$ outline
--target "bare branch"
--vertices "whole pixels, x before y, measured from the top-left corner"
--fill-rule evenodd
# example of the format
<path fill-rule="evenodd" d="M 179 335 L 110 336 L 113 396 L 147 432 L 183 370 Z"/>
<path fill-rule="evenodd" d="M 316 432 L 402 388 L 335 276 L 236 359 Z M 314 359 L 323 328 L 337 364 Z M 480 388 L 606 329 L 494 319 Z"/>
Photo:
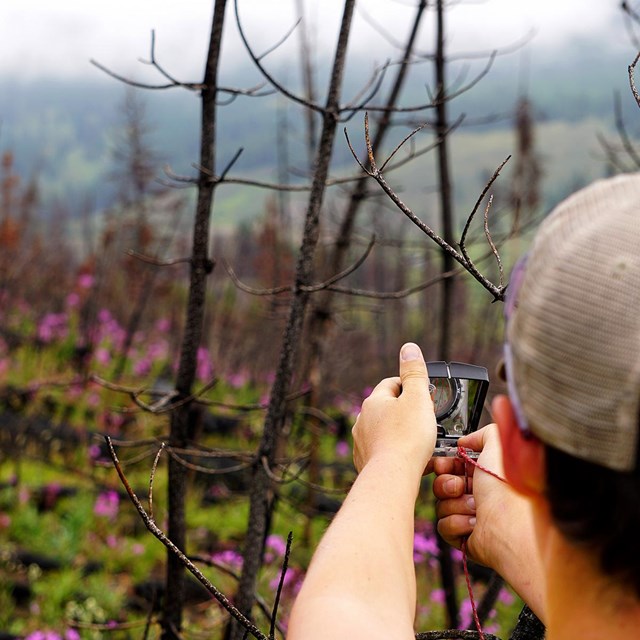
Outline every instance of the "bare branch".
<path fill-rule="evenodd" d="M 244 284 L 239 279 L 230 265 L 223 258 L 222 262 L 224 267 L 235 286 L 249 294 L 259 296 L 269 296 L 278 295 L 282 293 L 289 292 L 293 290 L 291 285 L 286 285 L 279 287 L 275 287 L 268 289 L 257 289 Z"/>
<path fill-rule="evenodd" d="M 239 581 L 240 577 L 236 572 L 227 565 L 217 561 L 213 558 L 199 555 L 190 555 L 189 557 L 194 563 L 196 562 L 214 568 Z M 256 603 L 267 619 L 271 619 L 271 611 L 262 597 L 258 594 L 256 594 Z M 275 623 L 279 631 L 284 637 L 285 631 L 276 619 Z"/>
<path fill-rule="evenodd" d="M 502 169 L 509 160 L 511 156 L 509 155 L 494 172 L 478 198 L 471 213 L 468 217 L 461 236 L 459 244 L 462 253 L 465 258 L 469 260 L 466 250 L 466 237 L 472 221 L 482 201 L 493 183 L 497 178 Z"/>
<path fill-rule="evenodd" d="M 127 467 L 135 465 L 142 461 L 155 455 L 157 455 L 156 447 L 154 446 L 154 448 L 144 451 L 137 455 L 129 457 L 125 460 L 121 461 L 122 467 Z M 106 467 L 111 466 L 109 462 L 96 461 L 96 466 L 102 466 Z M 154 445 L 158 444 L 154 442 Z"/>
<path fill-rule="evenodd" d="M 449 255 L 460 264 L 488 291 L 493 295 L 495 300 L 504 300 L 504 287 L 493 284 L 482 274 L 478 270 L 466 253 L 464 246 L 464 239 L 470 220 L 467 221 L 461 244 L 461 254 L 436 233 L 430 227 L 417 217 L 409 207 L 403 202 L 386 181 L 381 171 L 377 168 L 369 134 L 368 114 L 365 114 L 364 125 L 366 146 L 370 169 L 366 169 L 355 153 L 345 130 L 348 145 L 357 162 L 366 173 L 375 179 L 394 204 L 400 209 L 403 214 L 407 217 Z M 496 178 L 506 161 L 496 171 L 485 189 L 484 194 Z M 479 205 L 479 200 L 470 217 L 472 218 Z"/>
<path fill-rule="evenodd" d="M 151 66 L 159 72 L 168 82 L 164 84 L 153 84 L 136 81 L 121 75 L 115 72 L 93 59 L 89 62 L 109 76 L 129 86 L 150 90 L 163 90 L 175 88 L 181 88 L 196 92 L 201 91 L 205 88 L 205 84 L 198 82 L 183 82 L 178 80 L 159 64 L 155 55 L 155 30 L 151 31 L 151 47 L 150 60 L 138 59 L 143 64 Z M 228 94 L 231 102 L 238 96 L 261 97 L 274 94 L 272 90 L 260 91 L 265 87 L 265 83 L 261 83 L 255 86 L 245 89 L 232 88 L 220 86 L 216 88 L 218 92 Z"/>
<path fill-rule="evenodd" d="M 300 468 L 298 472 L 287 478 L 286 473 L 288 469 L 287 466 L 279 465 L 282 469 L 282 477 L 277 476 L 270 468 L 267 458 L 264 455 L 261 459 L 262 466 L 266 476 L 273 482 L 276 484 L 282 485 L 289 484 L 295 481 L 300 481 L 300 475 L 304 472 L 304 467 Z M 304 456 L 303 460 L 308 456 Z M 298 461 L 300 461 L 299 457 Z"/>
<path fill-rule="evenodd" d="M 170 260 L 161 260 L 145 255 L 133 250 L 128 250 L 126 254 L 143 262 L 156 266 L 173 266 L 177 264 L 191 263 L 191 258 L 181 258 Z"/>
<path fill-rule="evenodd" d="M 171 75 L 157 62 L 155 54 L 155 30 L 151 30 L 150 60 L 147 61 L 142 59 L 139 59 L 140 62 L 152 66 L 164 77 L 173 85 L 177 86 L 181 83 Z"/>
<path fill-rule="evenodd" d="M 186 448 L 174 447 L 167 447 L 167 450 L 185 456 L 196 456 L 199 458 L 211 459 L 220 458 L 232 458 L 239 461 L 250 462 L 255 461 L 255 455 L 242 451 L 236 451 L 225 449 L 207 447 L 199 445 Z"/>
<path fill-rule="evenodd" d="M 601 133 L 597 133 L 596 136 L 604 152 L 605 152 L 607 161 L 620 173 L 626 173 L 634 170 L 621 161 L 620 156 L 620 149 L 611 144 Z"/>
<path fill-rule="evenodd" d="M 384 162 L 380 168 L 380 171 L 383 171 L 390 161 L 405 143 L 426 126 L 426 124 L 422 124 L 416 128 L 405 137 L 396 147 Z"/>
<path fill-rule="evenodd" d="M 236 620 L 255 638 L 259 640 L 268 640 L 267 636 L 260 631 L 251 620 L 246 617 L 229 601 L 227 597 L 214 586 L 198 568 L 163 532 L 145 510 L 129 483 L 123 471 L 110 438 L 106 436 L 105 438 L 114 466 L 122 484 L 148 530 L 169 550 L 176 556 L 179 560 L 196 578 L 218 602 Z"/>
<path fill-rule="evenodd" d="M 621 4 L 622 10 L 632 18 L 635 22 L 640 23 L 640 14 L 631 7 L 629 3 L 625 0 Z"/>
<path fill-rule="evenodd" d="M 106 380 L 95 374 L 90 374 L 90 380 L 108 389 L 128 395 L 133 402 L 140 408 L 150 413 L 157 414 L 167 413 L 193 401 L 198 401 L 200 396 L 215 386 L 218 382 L 217 378 L 212 379 L 196 392 L 189 395 L 173 403 L 171 401 L 180 395 L 177 390 L 172 390 L 168 392 L 161 392 L 143 387 L 137 389 L 113 383 Z M 151 404 L 144 402 L 140 397 L 145 395 L 159 396 L 158 400 Z"/>
<path fill-rule="evenodd" d="M 163 450 L 165 449 L 165 444 L 163 441 L 155 457 L 152 467 L 150 475 L 148 496 L 149 516 L 152 520 L 154 519 L 153 510 L 153 484 L 158 463 Z"/>
<path fill-rule="evenodd" d="M 203 169 L 194 163 L 192 166 L 198 171 L 211 176 L 211 181 L 215 183 L 223 183 L 229 185 L 238 185 L 249 186 L 276 191 L 296 192 L 301 193 L 310 191 L 312 186 L 308 183 L 297 185 L 275 183 L 236 177 L 225 177 L 224 179 Z M 421 149 L 413 151 L 405 158 L 386 168 L 388 173 L 403 166 L 413 159 L 429 152 L 440 143 L 436 141 Z M 173 172 L 169 166 L 165 166 L 164 171 L 171 180 L 193 186 L 197 185 L 199 181 L 197 177 L 182 176 Z M 325 183 L 327 187 L 344 185 L 356 182 L 361 179 L 361 175 L 347 176 L 327 179 Z M 449 133 L 458 127 L 467 117 L 462 113 L 446 132 Z M 308 173 L 296 170 L 296 168 L 292 168 L 291 173 L 308 179 Z M 431 126 L 431 123 L 424 123 L 421 127 Z M 358 160 L 352 148 L 353 157 Z M 345 130 L 345 135 L 348 141 L 348 135 Z"/>
<path fill-rule="evenodd" d="M 376 21 L 373 18 L 368 12 L 363 9 L 361 5 L 358 5 L 358 11 L 361 17 L 380 35 L 390 44 L 397 49 L 403 49 L 403 43 L 397 40 L 390 32 L 385 29 Z M 422 0 L 425 5 L 427 3 Z"/>
<path fill-rule="evenodd" d="M 640 107 L 640 95 L 636 87 L 634 76 L 635 68 L 640 58 L 640 51 L 636 56 L 631 65 L 629 65 L 628 70 L 629 80 L 631 89 L 637 105 Z"/>
<path fill-rule="evenodd" d="M 238 9 L 238 1 L 234 0 L 234 10 L 239 34 L 248 54 L 260 72 L 269 83 L 279 92 L 291 100 L 308 108 L 320 113 L 324 113 L 325 109 L 318 105 L 310 102 L 294 94 L 277 81 L 266 69 L 262 64 L 259 57 L 255 54 L 248 41 L 241 22 Z"/>
<path fill-rule="evenodd" d="M 271 619 L 271 625 L 269 635 L 270 640 L 275 640 L 275 622 L 277 618 L 278 609 L 285 578 L 288 567 L 289 558 L 290 554 L 293 536 L 292 530 L 288 535 L 284 557 L 274 603 Z"/>
<path fill-rule="evenodd" d="M 488 215 L 493 199 L 493 193 L 489 198 L 484 215 L 484 231 L 486 239 L 495 258 L 499 271 L 499 287 L 504 288 L 504 272 L 502 262 L 498 251 L 493 241 L 488 224 Z"/>
<path fill-rule="evenodd" d="M 621 7 L 624 13 L 624 21 L 628 36 L 632 44 L 636 49 L 640 49 L 640 40 L 637 35 L 636 30 L 640 22 L 640 15 L 630 7 L 629 3 L 622 1 Z"/>
<path fill-rule="evenodd" d="M 256 411 L 264 410 L 268 408 L 268 404 L 259 403 L 239 405 L 220 401 L 209 400 L 200 398 L 196 401 L 202 405 L 220 407 L 243 412 Z M 308 394 L 310 390 L 304 388 L 286 395 L 285 398 L 285 402 L 290 402 Z"/>
<path fill-rule="evenodd" d="M 271 53 L 281 46 L 292 34 L 295 30 L 300 24 L 302 20 L 301 16 L 292 26 L 284 36 L 277 42 L 256 58 L 259 60 L 261 60 L 266 57 Z"/>
<path fill-rule="evenodd" d="M 441 100 L 445 100 L 449 101 L 467 92 L 482 80 L 489 72 L 496 58 L 497 52 L 493 51 L 490 56 L 485 67 L 479 72 L 475 78 L 465 85 L 454 91 L 441 96 Z"/>
<path fill-rule="evenodd" d="M 183 457 L 177 453 L 177 450 L 168 446 L 167 451 L 172 458 L 182 466 L 190 470 L 209 475 L 223 475 L 247 469 L 252 465 L 252 461 L 239 463 L 233 466 L 226 467 L 222 469 L 211 468 L 188 461 Z M 194 455 L 191 450 L 188 455 Z"/>
<path fill-rule="evenodd" d="M 358 104 L 352 106 L 348 105 L 340 109 L 340 113 L 347 111 L 351 113 L 342 120 L 346 121 L 350 120 L 352 116 L 362 110 L 368 103 L 379 91 L 391 62 L 388 59 L 385 64 L 374 70 L 371 79 L 365 85 L 358 95 L 352 100 L 355 102 L 363 95 L 365 96 L 360 99 Z M 365 93 L 370 88 L 366 95 Z"/>
<path fill-rule="evenodd" d="M 455 277 L 467 269 L 461 267 L 450 271 L 442 273 L 428 280 L 409 288 L 394 292 L 384 292 L 350 288 L 338 286 L 330 286 L 327 290 L 346 295 L 375 299 L 401 299 L 428 288 L 448 278 Z"/>
<path fill-rule="evenodd" d="M 150 90 L 164 90 L 179 87 L 194 91 L 200 91 L 204 86 L 200 83 L 178 83 L 172 82 L 164 84 L 151 84 L 132 80 L 109 69 L 100 63 L 91 58 L 90 63 L 111 77 L 129 86 Z"/>
<path fill-rule="evenodd" d="M 227 165 L 222 172 L 219 178 L 219 182 L 223 182 L 225 180 L 226 176 L 233 166 L 237 161 L 244 150 L 244 148 L 240 147 L 231 159 Z"/>
<path fill-rule="evenodd" d="M 624 149 L 634 164 L 636 168 L 640 168 L 640 158 L 628 134 L 625 126 L 620 97 L 619 93 L 616 92 L 614 96 L 614 107 L 616 127 Z"/>
<path fill-rule="evenodd" d="M 356 262 L 339 273 L 333 276 L 324 282 L 317 285 L 306 286 L 300 288 L 311 293 L 329 288 L 333 284 L 343 279 L 358 269 L 365 261 L 369 255 L 375 244 L 376 239 L 374 235 L 371 239 L 364 253 Z"/>

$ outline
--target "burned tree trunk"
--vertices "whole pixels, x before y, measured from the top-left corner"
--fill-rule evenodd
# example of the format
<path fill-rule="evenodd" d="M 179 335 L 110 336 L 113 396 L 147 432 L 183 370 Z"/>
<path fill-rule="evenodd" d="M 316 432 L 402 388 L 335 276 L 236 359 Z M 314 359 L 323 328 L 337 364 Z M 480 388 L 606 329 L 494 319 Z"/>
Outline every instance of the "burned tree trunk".
<path fill-rule="evenodd" d="M 214 11 L 202 91 L 200 154 L 198 190 L 193 235 L 190 274 L 190 282 L 184 334 L 175 386 L 180 398 L 187 398 L 191 395 L 196 373 L 197 350 L 201 340 L 205 308 L 205 288 L 207 277 L 214 267 L 209 255 L 210 216 L 214 198 L 215 182 L 210 179 L 215 172 L 216 111 L 217 82 L 226 0 L 215 0 Z M 183 580 L 184 566 L 172 552 L 167 553 L 166 584 L 162 618 L 163 640 L 177 640 L 180 636 L 184 598 Z M 186 482 L 187 474 L 185 468 L 171 456 L 168 465 L 168 536 L 180 550 L 185 551 L 186 537 L 185 510 Z M 189 428 L 190 403 L 181 404 L 172 414 L 170 429 L 170 446 L 180 448 L 187 447 Z"/>
<path fill-rule="evenodd" d="M 322 128 L 314 165 L 314 175 L 308 203 L 302 241 L 297 263 L 295 283 L 278 366 L 265 421 L 263 433 L 252 471 L 249 520 L 243 555 L 244 561 L 236 602 L 238 609 L 249 617 L 255 598 L 255 585 L 262 562 L 264 541 L 268 532 L 275 502 L 275 488 L 270 477 L 270 471 L 273 467 L 286 412 L 286 397 L 290 389 L 295 361 L 298 353 L 304 317 L 310 294 L 307 287 L 312 284 L 314 272 L 314 256 L 319 234 L 320 214 L 339 115 L 339 103 L 349 35 L 356 0 L 346 0 L 340 30 L 326 103 L 322 113 Z M 245 630 L 232 620 L 226 636 L 234 640 L 241 640 Z"/>

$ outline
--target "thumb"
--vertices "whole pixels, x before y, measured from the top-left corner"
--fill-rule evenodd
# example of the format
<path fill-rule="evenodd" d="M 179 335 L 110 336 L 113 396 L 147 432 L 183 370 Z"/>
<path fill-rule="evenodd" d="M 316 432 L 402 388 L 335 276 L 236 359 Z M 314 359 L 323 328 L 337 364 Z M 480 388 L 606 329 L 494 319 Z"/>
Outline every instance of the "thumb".
<path fill-rule="evenodd" d="M 405 343 L 400 350 L 400 364 L 399 369 L 403 392 L 412 395 L 428 395 L 429 381 L 426 364 L 421 349 L 415 343 Z"/>

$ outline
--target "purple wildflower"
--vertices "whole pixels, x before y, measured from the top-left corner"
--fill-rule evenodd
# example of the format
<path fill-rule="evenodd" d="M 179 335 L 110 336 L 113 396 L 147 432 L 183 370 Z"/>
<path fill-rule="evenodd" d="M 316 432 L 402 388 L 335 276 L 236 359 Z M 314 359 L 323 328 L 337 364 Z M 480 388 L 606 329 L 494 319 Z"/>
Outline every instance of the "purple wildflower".
<path fill-rule="evenodd" d="M 246 372 L 239 372 L 228 375 L 227 380 L 228 384 L 233 388 L 237 389 L 241 388 L 247 384 L 248 380 L 248 376 Z"/>
<path fill-rule="evenodd" d="M 213 367 L 208 350 L 204 347 L 199 347 L 197 351 L 197 377 L 202 382 L 206 382 L 212 379 L 213 375 Z"/>
<path fill-rule="evenodd" d="M 215 561 L 233 568 L 240 569 L 243 564 L 243 558 L 240 554 L 233 550 L 230 549 L 217 552 L 212 555 L 212 559 Z"/>
<path fill-rule="evenodd" d="M 83 289 L 88 289 L 92 287 L 95 281 L 94 276 L 88 273 L 82 273 L 78 278 L 78 286 Z"/>
<path fill-rule="evenodd" d="M 506 605 L 512 605 L 515 600 L 513 594 L 508 590 L 503 588 L 499 593 L 498 600 L 502 603 Z"/>
<path fill-rule="evenodd" d="M 434 535 L 417 532 L 414 535 L 414 558 L 417 561 L 423 560 L 428 556 L 437 556 L 438 552 L 438 545 Z"/>
<path fill-rule="evenodd" d="M 111 490 L 99 494 L 94 505 L 94 514 L 98 516 L 105 517 L 112 520 L 117 516 L 119 505 L 119 496 L 115 491 Z"/>
<path fill-rule="evenodd" d="M 458 628 L 461 629 L 467 629 L 472 621 L 472 607 L 471 602 L 468 598 L 461 603 L 460 610 L 460 620 Z"/>
<path fill-rule="evenodd" d="M 45 343 L 49 343 L 57 339 L 62 339 L 66 337 L 68 333 L 68 319 L 66 313 L 48 313 L 43 317 L 38 326 L 37 331 L 38 338 Z"/>
<path fill-rule="evenodd" d="M 168 332 L 171 328 L 171 321 L 167 318 L 160 318 L 156 323 L 155 328 L 158 332 L 163 333 Z"/>
<path fill-rule="evenodd" d="M 350 453 L 350 448 L 349 444 L 345 441 L 338 441 L 335 448 L 336 454 L 339 458 L 344 458 L 349 457 Z"/>
<path fill-rule="evenodd" d="M 80 296 L 75 292 L 71 292 L 66 298 L 65 302 L 65 306 L 69 309 L 75 308 L 79 305 L 80 301 Z"/>
<path fill-rule="evenodd" d="M 436 588 L 431 592 L 430 597 L 430 601 L 440 604 L 444 604 L 445 600 L 445 594 L 444 590 L 440 588 Z"/>
<path fill-rule="evenodd" d="M 63 640 L 61 636 L 57 633 L 53 631 L 47 630 L 37 630 L 32 632 L 27 636 L 26 636 L 25 640 Z"/>
<path fill-rule="evenodd" d="M 111 356 L 108 350 L 103 347 L 98 347 L 95 352 L 95 359 L 98 364 L 105 366 L 109 364 L 111 360 Z"/>
<path fill-rule="evenodd" d="M 151 369 L 152 361 L 147 357 L 143 357 L 136 361 L 133 366 L 133 371 L 136 376 L 144 376 L 148 375 Z"/>
<path fill-rule="evenodd" d="M 111 534 L 109 534 L 106 539 L 106 543 L 109 548 L 113 549 L 117 547 L 118 545 L 118 539 L 115 535 Z"/>
<path fill-rule="evenodd" d="M 284 539 L 280 536 L 276 534 L 272 534 L 267 537 L 266 542 L 266 546 L 279 556 L 284 556 L 286 551 L 286 543 Z"/>

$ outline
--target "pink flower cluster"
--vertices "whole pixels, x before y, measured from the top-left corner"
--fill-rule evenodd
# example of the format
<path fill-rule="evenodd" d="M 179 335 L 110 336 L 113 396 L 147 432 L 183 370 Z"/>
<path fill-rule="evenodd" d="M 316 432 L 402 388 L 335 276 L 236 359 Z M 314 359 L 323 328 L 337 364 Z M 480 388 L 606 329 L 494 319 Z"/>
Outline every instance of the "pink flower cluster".
<path fill-rule="evenodd" d="M 116 491 L 110 490 L 109 491 L 103 492 L 99 494 L 94 505 L 94 514 L 101 517 L 104 517 L 110 520 L 114 520 L 117 516 L 119 508 L 119 497 Z"/>
<path fill-rule="evenodd" d="M 37 335 L 39 340 L 44 343 L 48 344 L 56 340 L 61 340 L 67 337 L 68 333 L 68 317 L 66 313 L 47 313 L 40 321 L 37 328 Z"/>
<path fill-rule="evenodd" d="M 241 569 L 243 565 L 243 558 L 241 554 L 231 549 L 219 551 L 212 555 L 212 560 L 219 563 L 234 569 Z"/>
<path fill-rule="evenodd" d="M 77 630 L 69 628 L 62 635 L 56 632 L 49 630 L 37 630 L 32 632 L 26 636 L 25 640 L 80 640 L 80 635 Z"/>

